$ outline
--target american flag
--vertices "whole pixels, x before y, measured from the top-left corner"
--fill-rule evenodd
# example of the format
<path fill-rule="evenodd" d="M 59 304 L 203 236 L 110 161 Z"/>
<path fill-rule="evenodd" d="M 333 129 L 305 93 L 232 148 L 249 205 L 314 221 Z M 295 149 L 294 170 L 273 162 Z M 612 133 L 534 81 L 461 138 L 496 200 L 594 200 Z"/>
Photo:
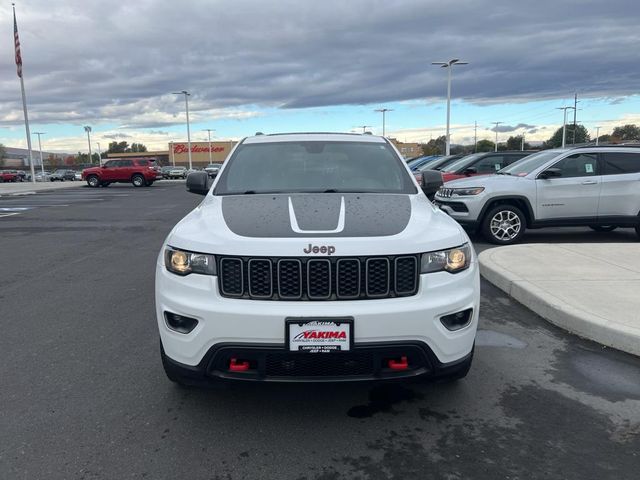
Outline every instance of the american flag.
<path fill-rule="evenodd" d="M 17 73 L 18 77 L 22 78 L 22 61 L 20 49 L 20 45 L 18 33 L 17 24 L 15 13 L 15 8 L 14 11 L 14 31 L 15 53 L 15 60 L 17 67 Z"/>

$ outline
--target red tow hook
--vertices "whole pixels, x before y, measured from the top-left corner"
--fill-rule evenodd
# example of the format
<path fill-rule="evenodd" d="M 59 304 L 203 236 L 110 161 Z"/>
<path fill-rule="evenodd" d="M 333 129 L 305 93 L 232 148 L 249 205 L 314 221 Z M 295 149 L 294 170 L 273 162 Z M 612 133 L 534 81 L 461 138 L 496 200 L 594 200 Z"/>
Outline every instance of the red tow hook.
<path fill-rule="evenodd" d="M 390 369 L 399 371 L 402 370 L 406 370 L 410 367 L 409 366 L 408 360 L 406 356 L 401 356 L 400 360 L 392 359 L 388 360 L 388 366 Z"/>
<path fill-rule="evenodd" d="M 249 370 L 250 366 L 249 362 L 247 361 L 240 361 L 239 362 L 237 358 L 230 358 L 229 370 L 233 372 L 244 372 Z"/>

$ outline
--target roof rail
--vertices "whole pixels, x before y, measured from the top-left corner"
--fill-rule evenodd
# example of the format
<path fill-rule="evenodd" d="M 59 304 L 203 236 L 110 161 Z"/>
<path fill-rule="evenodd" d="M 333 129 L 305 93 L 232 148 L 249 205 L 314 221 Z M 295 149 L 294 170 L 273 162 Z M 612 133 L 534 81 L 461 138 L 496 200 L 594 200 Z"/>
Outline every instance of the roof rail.
<path fill-rule="evenodd" d="M 593 144 L 584 144 L 565 147 L 570 149 L 573 148 L 577 149 L 584 148 L 605 148 L 609 147 L 609 148 L 613 147 L 618 148 L 618 147 L 629 148 L 640 148 L 640 143 L 629 143 L 611 144 L 612 143 L 603 144 L 601 143 L 597 145 Z"/>
<path fill-rule="evenodd" d="M 362 133 L 338 132 L 284 132 L 280 133 L 269 134 L 266 136 L 273 136 L 294 135 L 342 135 L 361 136 Z M 369 132 L 366 133 L 370 134 Z"/>

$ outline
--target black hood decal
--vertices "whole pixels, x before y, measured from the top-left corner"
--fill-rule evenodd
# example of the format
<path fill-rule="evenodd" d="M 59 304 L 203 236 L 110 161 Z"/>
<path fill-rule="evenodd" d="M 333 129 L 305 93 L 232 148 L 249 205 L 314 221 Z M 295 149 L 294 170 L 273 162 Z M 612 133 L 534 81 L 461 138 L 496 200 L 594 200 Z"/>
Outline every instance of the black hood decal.
<path fill-rule="evenodd" d="M 228 228 L 237 235 L 248 237 L 356 237 L 387 236 L 398 234 L 406 228 L 411 215 L 411 204 L 408 196 L 400 194 L 306 194 L 248 195 L 228 196 L 222 197 L 222 213 Z"/>

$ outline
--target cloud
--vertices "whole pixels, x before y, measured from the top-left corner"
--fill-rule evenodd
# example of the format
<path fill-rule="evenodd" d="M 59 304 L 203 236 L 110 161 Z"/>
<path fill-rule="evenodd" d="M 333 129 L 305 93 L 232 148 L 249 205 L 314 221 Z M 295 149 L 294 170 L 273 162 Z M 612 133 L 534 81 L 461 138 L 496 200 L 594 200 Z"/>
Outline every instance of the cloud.
<path fill-rule="evenodd" d="M 234 2 L 195 0 L 182 2 L 179 9 L 169 0 L 133 2 L 66 0 L 30 0 L 28 9 L 19 7 L 18 18 L 31 120 L 40 123 L 111 123 L 132 128 L 158 128 L 184 123 L 184 101 L 170 92 L 186 89 L 192 93 L 190 105 L 194 121 L 218 118 L 248 119 L 264 108 L 293 109 L 311 107 L 441 99 L 445 91 L 446 71 L 429 63 L 457 56 L 471 64 L 454 68 L 453 95 L 479 105 L 561 98 L 578 91 L 582 97 L 621 98 L 637 92 L 637 67 L 628 57 L 638 46 L 637 16 L 619 12 L 638 12 L 637 0 L 615 0 L 611 2 L 562 2 L 547 0 L 526 3 L 507 0 L 465 0 L 460 3 L 417 0 L 369 0 L 302 2 L 295 0 Z M 0 43 L 0 125 L 14 125 L 22 123 L 20 91 L 15 72 L 12 41 Z M 11 38 L 11 21 L 0 24 L 0 38 Z M 1 18 L 10 18 L 10 5 L 0 7 Z"/>
<path fill-rule="evenodd" d="M 131 138 L 131 135 L 123 133 L 116 133 L 114 134 L 103 134 L 102 137 L 108 139 L 116 140 L 121 139 Z"/>
<path fill-rule="evenodd" d="M 512 132 L 518 130 L 523 130 L 527 132 L 535 131 L 536 126 L 523 123 L 520 123 L 514 126 L 508 125 L 499 125 L 489 129 L 494 132 L 504 133 L 508 132 Z"/>

